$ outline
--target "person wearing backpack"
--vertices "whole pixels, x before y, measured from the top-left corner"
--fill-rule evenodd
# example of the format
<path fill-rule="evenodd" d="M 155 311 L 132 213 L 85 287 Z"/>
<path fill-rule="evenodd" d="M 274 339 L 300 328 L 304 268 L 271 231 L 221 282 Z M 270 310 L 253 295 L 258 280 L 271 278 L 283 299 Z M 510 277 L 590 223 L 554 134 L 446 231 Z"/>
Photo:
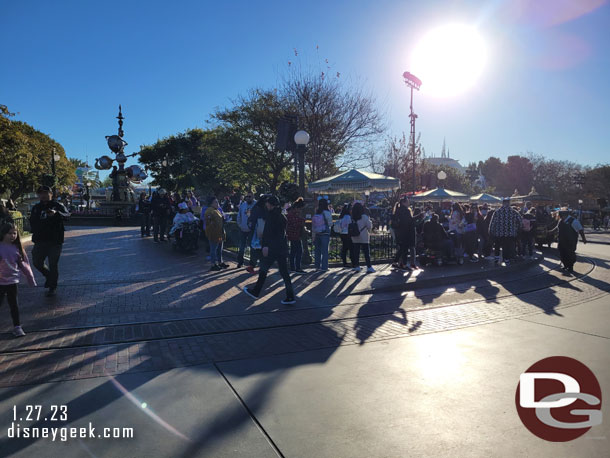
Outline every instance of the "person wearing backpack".
<path fill-rule="evenodd" d="M 529 257 L 527 258 L 532 259 L 534 255 L 534 240 L 536 232 L 536 211 L 533 207 L 532 209 L 526 212 L 522 217 L 520 238 L 524 256 Z"/>
<path fill-rule="evenodd" d="M 359 260 L 360 249 L 364 252 L 365 260 L 367 267 L 367 273 L 372 273 L 376 270 L 372 267 L 370 257 L 370 232 L 372 229 L 372 222 L 368 215 L 366 215 L 364 206 L 360 203 L 357 203 L 353 205 L 351 217 L 352 221 L 349 226 L 348 232 L 352 239 L 353 247 L 353 260 L 354 262 L 353 271 L 360 271 Z"/>
<path fill-rule="evenodd" d="M 329 210 L 328 203 L 326 199 L 323 198 L 318 200 L 318 207 L 315 214 L 312 218 L 312 232 L 314 239 L 314 265 L 316 270 L 327 271 L 328 269 L 328 251 L 330 239 L 330 230 L 332 223 L 332 215 Z"/>
<path fill-rule="evenodd" d="M 344 268 L 353 267 L 354 263 L 353 254 L 353 245 L 351 237 L 348 233 L 348 228 L 351 221 L 351 204 L 345 204 L 342 209 L 339 219 L 335 224 L 339 226 L 334 230 L 339 233 L 342 242 L 341 257 Z M 347 256 L 349 252 L 351 264 L 347 264 Z M 338 232 L 337 229 L 341 229 Z"/>
<path fill-rule="evenodd" d="M 585 236 L 583 227 L 577 219 L 570 215 L 567 210 L 559 210 L 560 221 L 554 230 L 558 230 L 558 248 L 563 269 L 569 273 L 573 273 L 573 267 L 576 261 L 576 251 L 578 240 L 578 236 L 580 233 L 583 244 L 587 243 Z"/>

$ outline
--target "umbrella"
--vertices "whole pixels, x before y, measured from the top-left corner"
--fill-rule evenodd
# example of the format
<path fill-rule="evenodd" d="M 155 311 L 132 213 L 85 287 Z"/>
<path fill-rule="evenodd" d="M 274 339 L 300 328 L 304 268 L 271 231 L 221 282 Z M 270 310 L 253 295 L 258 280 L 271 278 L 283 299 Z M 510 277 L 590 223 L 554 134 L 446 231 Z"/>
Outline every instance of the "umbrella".
<path fill-rule="evenodd" d="M 468 196 L 462 193 L 442 188 L 437 188 L 415 195 L 412 199 L 414 200 L 428 202 L 438 202 L 456 200 L 463 201 L 468 200 Z"/>
<path fill-rule="evenodd" d="M 470 197 L 470 201 L 473 201 L 483 203 L 499 203 L 503 200 L 501 198 L 485 193 L 479 193 L 481 194 L 474 195 Z"/>
<path fill-rule="evenodd" d="M 386 176 L 356 169 L 352 170 L 319 180 L 308 184 L 308 191 L 315 193 L 322 193 L 335 194 L 344 192 L 385 191 L 399 189 L 400 185 L 400 180 L 396 178 Z"/>

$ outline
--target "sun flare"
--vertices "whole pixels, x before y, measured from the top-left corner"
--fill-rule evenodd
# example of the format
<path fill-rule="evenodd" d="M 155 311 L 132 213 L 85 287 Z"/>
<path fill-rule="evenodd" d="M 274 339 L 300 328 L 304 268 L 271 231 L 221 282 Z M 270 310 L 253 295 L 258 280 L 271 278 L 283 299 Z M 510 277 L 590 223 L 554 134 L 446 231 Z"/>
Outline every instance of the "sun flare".
<path fill-rule="evenodd" d="M 413 52 L 410 66 L 412 73 L 422 80 L 421 92 L 437 97 L 449 97 L 458 95 L 466 91 L 476 83 L 485 68 L 487 53 L 484 41 L 475 28 L 459 24 L 452 24 L 438 27 L 427 33 L 416 46 Z"/>

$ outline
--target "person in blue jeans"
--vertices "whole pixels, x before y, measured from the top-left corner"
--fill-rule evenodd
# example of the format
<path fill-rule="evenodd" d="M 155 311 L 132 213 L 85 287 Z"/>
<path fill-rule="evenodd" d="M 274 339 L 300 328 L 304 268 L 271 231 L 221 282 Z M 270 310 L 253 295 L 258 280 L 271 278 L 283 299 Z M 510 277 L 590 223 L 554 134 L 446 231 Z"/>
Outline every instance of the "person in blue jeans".
<path fill-rule="evenodd" d="M 248 192 L 245 197 L 245 200 L 240 204 L 237 219 L 237 223 L 240 230 L 239 249 L 237 259 L 237 268 L 242 268 L 244 261 L 244 255 L 246 246 L 250 244 L 252 237 L 252 231 L 248 224 L 248 220 L 252 209 L 256 203 L 251 192 Z"/>
<path fill-rule="evenodd" d="M 328 256 L 330 237 L 330 230 L 332 223 L 332 215 L 329 209 L 327 199 L 321 198 L 318 202 L 318 207 L 315 214 L 312 219 L 312 231 L 314 239 L 314 265 L 316 270 L 328 271 Z"/>

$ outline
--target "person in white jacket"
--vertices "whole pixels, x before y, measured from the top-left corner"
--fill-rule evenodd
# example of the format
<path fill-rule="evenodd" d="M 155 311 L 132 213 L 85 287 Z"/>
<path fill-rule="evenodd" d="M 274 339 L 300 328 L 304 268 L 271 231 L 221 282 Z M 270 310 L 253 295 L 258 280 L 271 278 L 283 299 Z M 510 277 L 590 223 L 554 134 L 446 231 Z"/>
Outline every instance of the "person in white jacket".
<path fill-rule="evenodd" d="M 247 192 L 244 201 L 240 204 L 237 216 L 237 223 L 240 230 L 240 234 L 239 247 L 237 261 L 237 268 L 241 268 L 243 266 L 244 256 L 246 246 L 250 244 L 252 233 L 252 231 L 248 224 L 248 220 L 251 210 L 256 203 L 256 202 L 253 198 L 252 192 Z"/>
<path fill-rule="evenodd" d="M 370 233 L 372 230 L 372 222 L 368 215 L 365 214 L 364 206 L 360 203 L 355 203 L 351 212 L 351 220 L 357 224 L 359 234 L 356 236 L 352 235 L 353 251 L 352 257 L 354 264 L 353 271 L 360 271 L 359 260 L 360 250 L 364 251 L 365 260 L 367 267 L 367 272 L 371 273 L 375 271 L 371 264 L 370 255 Z"/>

